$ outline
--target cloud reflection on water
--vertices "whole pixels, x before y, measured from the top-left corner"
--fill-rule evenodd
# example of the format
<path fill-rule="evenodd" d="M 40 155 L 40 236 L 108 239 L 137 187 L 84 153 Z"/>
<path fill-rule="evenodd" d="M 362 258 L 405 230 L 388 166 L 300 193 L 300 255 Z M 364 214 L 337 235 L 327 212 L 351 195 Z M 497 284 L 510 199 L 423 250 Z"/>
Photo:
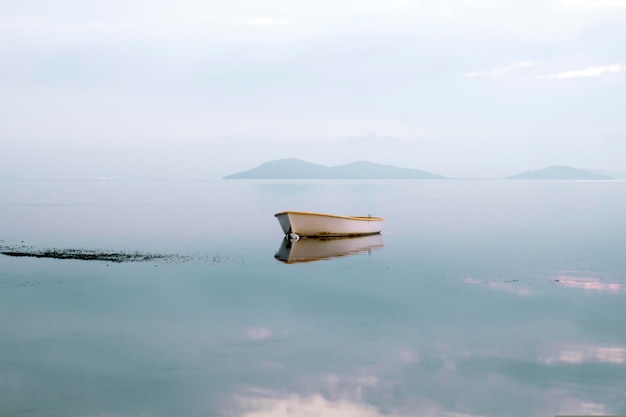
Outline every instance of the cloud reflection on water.
<path fill-rule="evenodd" d="M 332 401 L 328 400 L 319 394 L 308 396 L 303 396 L 296 394 L 281 395 L 275 394 L 273 395 L 240 397 L 238 401 L 240 406 L 246 410 L 239 414 L 240 417 L 279 417 L 298 416 L 357 417 L 377 417 L 382 415 L 375 407 L 371 405 L 344 400 L 340 401 Z"/>
<path fill-rule="evenodd" d="M 597 362 L 603 363 L 620 364 L 626 363 L 626 348 L 614 346 L 609 347 L 599 346 L 571 346 L 563 349 L 555 355 L 545 357 L 542 362 L 549 365 L 559 363 L 579 364 Z"/>
<path fill-rule="evenodd" d="M 624 288 L 622 284 L 614 282 L 603 282 L 602 278 L 598 277 L 596 273 L 585 271 L 560 271 L 553 280 L 556 282 L 567 287 L 595 291 L 604 291 L 614 293 L 622 291 Z"/>
<path fill-rule="evenodd" d="M 296 394 L 283 394 L 257 390 L 255 395 L 241 396 L 237 398 L 238 405 L 244 410 L 236 416 L 241 417 L 283 417 L 306 416 L 345 417 L 409 417 L 418 415 L 422 417 L 473 417 L 478 415 L 445 411 L 438 404 L 427 401 L 421 406 L 410 410 L 387 412 L 373 405 L 345 398 L 333 400 L 319 394 L 304 395 Z"/>
<path fill-rule="evenodd" d="M 259 327 L 257 328 L 250 328 L 246 330 L 246 336 L 249 340 L 253 340 L 257 341 L 262 340 L 266 340 L 271 338 L 273 334 L 270 328 L 264 327 Z"/>

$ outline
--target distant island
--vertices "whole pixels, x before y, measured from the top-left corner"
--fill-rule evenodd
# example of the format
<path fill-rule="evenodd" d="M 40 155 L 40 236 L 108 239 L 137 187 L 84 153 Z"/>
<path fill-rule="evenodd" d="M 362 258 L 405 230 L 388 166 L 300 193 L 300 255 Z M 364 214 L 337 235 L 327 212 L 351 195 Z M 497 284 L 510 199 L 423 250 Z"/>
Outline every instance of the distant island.
<path fill-rule="evenodd" d="M 282 159 L 264 163 L 252 169 L 226 176 L 223 179 L 444 179 L 444 176 L 416 169 L 401 168 L 364 161 L 353 162 L 349 164 L 331 167 L 312 163 L 297 159 Z"/>
<path fill-rule="evenodd" d="M 416 169 L 402 168 L 365 161 L 358 161 L 343 165 L 331 167 L 298 159 L 281 159 L 264 163 L 252 169 L 222 177 L 226 179 L 448 179 L 449 177 Z M 528 171 L 502 178 L 516 180 L 610 180 L 615 178 L 596 172 L 565 166 L 551 166 L 546 168 L 533 171 Z"/>
<path fill-rule="evenodd" d="M 612 177 L 585 170 L 564 166 L 552 166 L 546 168 L 534 171 L 528 171 L 512 176 L 506 177 L 506 179 L 516 179 L 539 180 L 602 180 L 613 179 Z"/>

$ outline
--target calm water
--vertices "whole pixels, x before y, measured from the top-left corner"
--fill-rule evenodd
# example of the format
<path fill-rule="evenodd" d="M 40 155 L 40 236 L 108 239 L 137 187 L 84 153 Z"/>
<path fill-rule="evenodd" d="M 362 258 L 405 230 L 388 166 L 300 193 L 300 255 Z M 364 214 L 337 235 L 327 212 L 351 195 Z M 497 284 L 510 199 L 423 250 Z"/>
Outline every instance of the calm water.
<path fill-rule="evenodd" d="M 135 263 L 0 257 L 0 416 L 9 416 L 450 416 L 547 416 L 559 414 L 626 414 L 626 182 L 449 181 L 154 182 L 0 181 L 0 245 L 134 251 L 180 255 L 169 260 Z M 286 209 L 386 216 L 381 245 L 358 247 L 354 254 L 320 261 L 287 264 L 274 258 L 283 245 L 281 230 L 272 213 Z"/>

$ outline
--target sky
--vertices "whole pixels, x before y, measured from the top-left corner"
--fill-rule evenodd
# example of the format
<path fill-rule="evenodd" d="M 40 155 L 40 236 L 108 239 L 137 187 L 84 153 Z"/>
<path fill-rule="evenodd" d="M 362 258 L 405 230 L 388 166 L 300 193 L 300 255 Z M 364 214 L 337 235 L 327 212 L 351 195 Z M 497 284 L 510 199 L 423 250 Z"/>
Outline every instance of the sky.
<path fill-rule="evenodd" d="M 0 178 L 140 178 L 215 179 L 279 158 L 297 158 L 330 166 L 362 160 L 424 170 L 447 176 L 495 178 L 556 164 L 582 168 L 626 173 L 626 0 L 315 0 L 232 0 L 227 2 L 208 0 L 0 0 Z"/>

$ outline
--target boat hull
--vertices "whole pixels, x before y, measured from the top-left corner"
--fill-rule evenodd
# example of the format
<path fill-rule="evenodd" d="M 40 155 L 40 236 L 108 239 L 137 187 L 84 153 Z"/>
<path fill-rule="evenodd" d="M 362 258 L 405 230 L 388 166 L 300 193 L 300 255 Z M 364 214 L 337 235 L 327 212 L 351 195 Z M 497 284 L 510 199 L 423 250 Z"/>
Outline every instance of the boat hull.
<path fill-rule="evenodd" d="M 378 217 L 365 216 L 361 217 L 357 216 L 353 217 L 316 213 L 287 211 L 275 214 L 285 235 L 296 234 L 301 237 L 344 237 L 370 235 L 381 233 L 384 218 Z"/>

